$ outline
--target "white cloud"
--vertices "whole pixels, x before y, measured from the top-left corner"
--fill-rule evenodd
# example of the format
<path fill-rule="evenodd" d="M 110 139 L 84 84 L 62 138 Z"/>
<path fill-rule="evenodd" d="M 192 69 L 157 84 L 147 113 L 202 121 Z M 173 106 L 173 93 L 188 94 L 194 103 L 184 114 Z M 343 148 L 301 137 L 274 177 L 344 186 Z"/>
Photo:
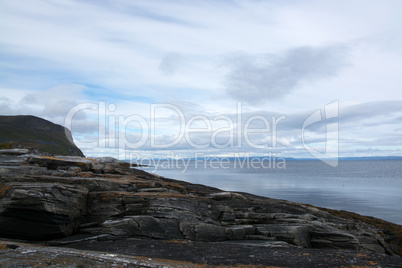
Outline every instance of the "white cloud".
<path fill-rule="evenodd" d="M 179 53 L 170 52 L 162 59 L 159 65 L 159 70 L 166 75 L 172 75 L 179 69 L 181 64 L 182 64 L 183 60 Z"/>
<path fill-rule="evenodd" d="M 305 46 L 290 49 L 278 55 L 274 55 L 270 54 L 253 56 L 247 55 L 239 55 L 233 56 L 228 59 L 228 63 L 230 66 L 230 71 L 227 77 L 226 82 L 227 94 L 237 100 L 243 100 L 252 104 L 259 103 L 268 100 L 275 100 L 284 96 L 290 93 L 302 83 L 310 82 L 335 76 L 340 70 L 346 66 L 348 60 L 347 55 L 348 49 L 342 46 L 314 47 Z"/>
<path fill-rule="evenodd" d="M 44 118 L 59 124 L 63 124 L 68 111 L 76 105 L 86 101 L 83 91 L 87 88 L 85 86 L 76 84 L 64 84 L 45 90 L 26 94 L 19 98 L 10 99 L 5 97 L 1 98 L 0 113 L 10 115 L 26 114 L 30 114 Z M 79 120 L 86 120 L 85 113 L 81 113 L 75 118 Z"/>
<path fill-rule="evenodd" d="M 288 118 L 281 122 L 277 150 L 291 154 L 300 154 L 300 125 L 313 110 L 338 99 L 341 104 L 340 127 L 344 137 L 348 137 L 348 148 L 362 146 L 368 147 L 368 141 L 383 145 L 385 150 L 394 143 L 401 130 L 400 114 L 395 109 L 399 104 L 388 100 L 400 100 L 402 62 L 400 13 L 401 3 L 396 1 L 289 1 L 205 1 L 201 2 L 165 1 L 134 2 L 126 0 L 112 1 L 84 1 L 66 0 L 60 1 L 28 0 L 14 1 L 0 0 L 0 82 L 0 113 L 5 114 L 34 114 L 62 124 L 67 111 L 74 105 L 85 102 L 115 104 L 117 109 L 114 115 L 140 115 L 150 122 L 150 103 L 175 103 L 187 117 L 198 114 L 212 118 L 217 115 L 227 115 L 235 120 L 237 100 L 242 101 L 244 117 L 259 114 L 269 116 L 285 114 Z M 108 122 L 98 122 L 96 111 L 85 110 L 75 116 L 73 127 L 78 138 L 93 139 L 98 125 Z M 175 117 L 163 118 L 165 123 L 158 134 L 162 142 L 172 139 L 177 123 Z M 324 124 L 311 129 L 320 141 Z M 190 148 L 183 142 L 176 149 L 186 153 Z M 267 138 L 256 134 L 253 141 L 263 143 Z M 194 141 L 204 143 L 206 135 L 194 136 Z M 213 153 L 226 154 L 237 148 L 226 148 Z M 225 135 L 221 134 L 219 141 L 224 142 Z M 206 148 L 205 152 L 211 153 L 213 149 Z M 222 67 L 222 57 L 227 65 Z M 108 138 L 98 134 L 99 139 Z M 251 148 L 243 148 L 258 153 Z M 145 146 L 144 151 L 151 149 Z"/>

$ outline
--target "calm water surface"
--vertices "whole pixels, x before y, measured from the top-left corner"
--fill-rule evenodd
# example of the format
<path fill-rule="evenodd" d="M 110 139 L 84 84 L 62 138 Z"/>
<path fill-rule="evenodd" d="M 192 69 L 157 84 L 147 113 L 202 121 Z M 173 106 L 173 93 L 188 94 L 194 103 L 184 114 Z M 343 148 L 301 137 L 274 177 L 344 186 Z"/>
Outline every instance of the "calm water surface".
<path fill-rule="evenodd" d="M 199 162 L 192 161 L 186 169 L 184 164 L 167 165 L 163 166 L 159 165 L 157 169 L 150 167 L 143 169 L 162 176 L 215 187 L 225 190 L 247 192 L 268 197 L 282 199 L 335 209 L 356 212 L 363 215 L 372 216 L 402 225 L 402 160 L 365 160 L 363 161 L 341 161 L 337 167 L 332 167 L 320 161 L 286 161 L 286 168 L 253 168 L 249 165 L 245 165 L 241 168 L 233 163 L 226 165 L 222 168 L 216 168 Z"/>

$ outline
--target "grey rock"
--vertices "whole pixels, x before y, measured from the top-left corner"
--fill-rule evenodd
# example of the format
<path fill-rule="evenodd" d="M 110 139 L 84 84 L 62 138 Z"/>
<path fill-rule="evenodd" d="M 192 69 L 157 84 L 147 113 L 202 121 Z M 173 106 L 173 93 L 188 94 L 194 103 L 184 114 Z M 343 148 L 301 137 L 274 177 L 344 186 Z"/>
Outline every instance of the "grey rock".
<path fill-rule="evenodd" d="M 209 198 L 216 200 L 240 200 L 247 201 L 247 198 L 244 196 L 238 193 L 232 192 L 220 192 L 216 193 L 213 193 L 208 195 L 208 199 Z"/>
<path fill-rule="evenodd" d="M 9 183 L 2 186 L 4 193 L 0 202 L 0 229 L 3 236 L 10 237 L 36 239 L 45 239 L 64 236 L 71 235 L 79 224 L 83 216 L 86 212 L 86 197 L 88 193 L 88 189 L 78 186 L 49 183 Z"/>
<path fill-rule="evenodd" d="M 102 169 L 103 173 L 113 173 L 115 169 L 115 166 L 109 163 L 106 163 L 108 164 L 103 165 Z"/>
<path fill-rule="evenodd" d="M 123 195 L 113 192 L 91 192 L 88 196 L 88 207 L 87 220 L 91 222 L 95 221 L 102 222 L 114 217 L 121 215 L 123 215 L 126 210 L 126 208 L 123 202 Z"/>
<path fill-rule="evenodd" d="M 196 240 L 203 241 L 225 241 L 226 239 L 226 235 L 225 228 L 221 226 L 210 224 L 200 224 L 195 226 Z"/>
<path fill-rule="evenodd" d="M 115 164 L 121 162 L 117 159 L 112 157 L 105 156 L 107 157 L 99 157 L 91 158 L 94 160 L 99 163 L 103 164 L 104 163 L 110 163 Z"/>
<path fill-rule="evenodd" d="M 184 238 L 179 228 L 179 224 L 177 220 L 171 219 L 161 219 L 155 218 L 151 216 L 130 216 L 126 217 L 133 220 L 139 225 L 140 235 L 148 237 L 161 239 L 178 238 Z"/>
<path fill-rule="evenodd" d="M 17 155 L 21 155 L 26 154 L 30 151 L 27 149 L 1 149 L 0 152 L 0 154 Z"/>
<path fill-rule="evenodd" d="M 363 245 L 359 243 L 358 239 L 354 236 L 350 234 L 341 231 L 337 232 L 320 232 L 312 231 L 310 233 L 311 239 L 310 244 L 311 242 L 312 247 L 317 248 L 343 249 L 357 250 L 362 249 Z"/>
<path fill-rule="evenodd" d="M 389 245 L 380 234 L 380 230 L 365 223 L 336 217 L 320 209 L 287 201 L 260 197 L 244 193 L 224 192 L 214 188 L 168 179 L 131 168 L 127 164 L 112 158 L 103 158 L 91 159 L 75 157 L 50 157 L 27 155 L 0 154 L 0 233 L 12 238 L 35 239 L 46 239 L 71 235 L 75 233 L 87 234 L 91 237 L 104 237 L 104 239 L 120 239 L 124 237 L 143 237 L 155 239 L 185 239 L 197 241 L 218 242 L 226 241 L 271 247 L 291 247 L 365 250 L 389 254 L 399 249 Z"/>
<path fill-rule="evenodd" d="M 293 246 L 283 241 L 278 241 L 258 240 L 253 240 L 249 239 L 251 240 L 236 240 L 226 241 L 223 243 L 228 244 L 232 244 L 245 246 L 258 247 L 277 248 L 288 248 Z"/>
<path fill-rule="evenodd" d="M 63 171 L 68 172 L 74 174 L 76 174 L 82 172 L 82 169 L 80 167 L 74 166 L 59 166 L 57 169 L 57 171 Z"/>
<path fill-rule="evenodd" d="M 253 235 L 255 232 L 255 227 L 251 225 L 239 225 L 237 226 L 227 227 L 225 230 L 227 237 L 227 239 L 232 240 L 241 240 L 245 239 L 251 235 Z"/>
<path fill-rule="evenodd" d="M 188 222 L 183 221 L 179 223 L 179 228 L 185 238 L 189 240 L 196 240 L 196 235 L 195 224 L 188 223 Z"/>
<path fill-rule="evenodd" d="M 143 234 L 141 233 L 139 224 L 134 220 L 130 218 L 122 218 L 124 219 L 113 220 L 109 220 L 105 221 L 102 225 L 102 232 L 106 234 L 110 234 L 116 236 L 137 236 Z"/>
<path fill-rule="evenodd" d="M 57 157 L 43 156 L 32 156 L 27 160 L 32 164 L 36 164 L 42 167 L 47 167 L 48 169 L 52 169 L 56 170 L 61 167 L 66 167 L 64 166 L 70 167 L 72 166 L 81 168 L 82 171 L 90 171 L 92 166 L 92 162 L 88 159 L 87 159 L 80 157 L 71 157 L 61 156 Z"/>

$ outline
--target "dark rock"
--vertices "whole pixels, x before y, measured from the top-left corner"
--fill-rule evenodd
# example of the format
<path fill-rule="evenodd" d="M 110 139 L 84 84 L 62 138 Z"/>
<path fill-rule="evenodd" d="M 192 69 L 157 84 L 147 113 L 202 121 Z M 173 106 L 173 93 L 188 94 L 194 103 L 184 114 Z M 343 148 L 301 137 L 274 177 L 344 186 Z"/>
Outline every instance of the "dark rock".
<path fill-rule="evenodd" d="M 144 210 L 145 206 L 143 203 L 137 203 L 133 204 L 126 204 L 125 207 L 127 214 L 128 215 L 141 215 L 143 210 Z"/>
<path fill-rule="evenodd" d="M 179 228 L 178 222 L 172 219 L 164 219 L 164 220 L 152 217 L 153 216 L 146 216 L 140 215 L 142 216 L 129 216 L 128 218 L 136 222 L 141 235 L 152 238 L 164 239 L 173 238 L 183 238 L 182 234 L 180 233 Z"/>
<path fill-rule="evenodd" d="M 191 240 L 196 240 L 196 236 L 195 225 L 184 221 L 183 221 L 179 223 L 179 228 L 182 233 L 186 239 Z"/>
<path fill-rule="evenodd" d="M 79 224 L 83 215 L 86 213 L 86 197 L 88 190 L 82 187 L 69 185 L 44 183 L 9 183 L 4 185 L 0 188 L 3 193 L 0 203 L 0 229 L 3 237 L 12 237 L 24 239 L 34 239 L 38 240 L 71 235 Z"/>
<path fill-rule="evenodd" d="M 218 225 L 208 224 L 199 224 L 195 226 L 196 240 L 203 241 L 207 241 L 209 242 L 214 241 L 224 241 L 227 239 L 226 236 L 226 231 L 224 227 Z"/>
<path fill-rule="evenodd" d="M 141 237 L 150 239 L 175 240 L 185 239 L 193 241 L 219 242 L 228 241 L 241 245 L 268 247 L 294 247 L 326 249 L 345 249 L 357 251 L 372 251 L 389 254 L 399 251 L 399 247 L 392 246 L 382 237 L 383 231 L 364 222 L 335 216 L 321 209 L 287 201 L 260 197 L 245 193 L 224 192 L 215 188 L 168 179 L 131 168 L 127 164 L 112 158 L 91 159 L 60 156 L 52 157 L 29 155 L 16 155 L 2 154 L 0 158 L 0 234 L 7 237 L 39 240 L 71 235 L 76 233 L 104 239 L 122 239 L 126 237 Z M 387 233 L 384 237 L 391 237 L 395 233 Z"/>
<path fill-rule="evenodd" d="M 342 232 L 321 232 L 311 231 L 310 233 L 311 239 L 310 244 L 315 248 L 323 248 L 340 249 L 344 249 L 357 250 L 363 247 L 364 245 L 359 243 L 356 237 L 350 234 Z"/>
<path fill-rule="evenodd" d="M 59 244 L 63 247 L 33 245 L 25 243 L 6 241 L 0 241 L 1 267 L 41 267 L 45 266 L 54 267 L 134 267 L 236 267 L 304 267 L 308 268 L 319 267 L 401 267 L 401 258 L 370 252 L 307 249 L 292 246 L 280 241 L 233 240 L 216 243 L 181 240 L 158 240 L 147 238 L 127 238 L 110 235 L 100 235 L 94 240 L 89 235 L 88 239 L 73 236 L 71 240 L 85 240 L 81 242 L 68 244 L 51 241 L 55 245 Z M 15 249 L 7 249 L 6 244 L 19 246 Z"/>
<path fill-rule="evenodd" d="M 96 221 L 100 223 L 119 216 L 124 214 L 123 213 L 127 210 L 123 202 L 123 195 L 119 192 L 107 191 L 109 192 L 90 192 L 88 196 L 88 202 L 87 207 L 88 205 L 87 221 Z"/>

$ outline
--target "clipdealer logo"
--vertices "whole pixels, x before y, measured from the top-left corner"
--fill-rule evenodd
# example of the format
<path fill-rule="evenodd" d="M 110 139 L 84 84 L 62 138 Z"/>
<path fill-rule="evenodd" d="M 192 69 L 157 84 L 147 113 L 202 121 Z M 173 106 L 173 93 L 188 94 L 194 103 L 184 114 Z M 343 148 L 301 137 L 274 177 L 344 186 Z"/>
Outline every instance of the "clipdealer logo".
<path fill-rule="evenodd" d="M 334 119 L 338 119 L 339 115 L 339 101 L 335 101 L 324 106 L 324 110 L 319 109 L 314 112 L 305 120 L 303 124 L 301 133 L 302 143 L 304 147 L 313 157 L 322 161 L 331 166 L 335 167 L 338 165 L 339 151 L 339 123 Z M 324 122 L 326 130 L 324 132 L 326 136 L 324 144 L 321 147 L 322 151 L 307 144 L 305 138 L 306 136 L 305 131 L 307 127 L 317 123 L 321 123 Z"/>
<path fill-rule="evenodd" d="M 98 139 L 79 142 L 86 148 L 113 148 L 118 149 L 118 159 L 128 159 L 134 150 L 171 150 L 184 145 L 188 148 L 201 149 L 212 148 L 219 149 L 228 148 L 249 150 L 258 148 L 265 155 L 269 152 L 270 156 L 276 156 L 276 154 L 268 151 L 277 148 L 278 136 L 278 130 L 281 122 L 287 119 L 287 115 L 272 115 L 270 118 L 261 114 L 246 115 L 243 111 L 241 102 L 237 102 L 236 113 L 228 115 L 222 114 L 210 117 L 200 114 L 188 116 L 176 105 L 165 103 L 150 104 L 148 119 L 141 114 L 122 115 L 116 113 L 116 105 L 103 102 L 96 103 L 81 103 L 71 108 L 65 118 L 65 127 L 72 130 L 74 116 L 81 111 L 90 110 L 98 115 L 97 127 Z M 336 101 L 324 106 L 323 112 L 319 108 L 304 120 L 301 130 L 301 142 L 306 151 L 315 158 L 335 167 L 338 163 L 338 153 L 339 129 L 338 122 L 333 122 L 339 115 L 339 102 Z M 310 127 L 326 122 L 325 142 L 318 145 L 307 142 L 306 135 Z M 165 120 L 175 119 L 168 130 L 174 130 L 174 135 L 170 135 L 170 139 L 161 139 L 166 128 L 158 126 L 158 122 Z M 135 140 L 128 138 L 134 132 L 129 126 L 136 124 Z M 256 142 L 252 136 L 259 135 L 264 136 L 263 142 Z M 170 113 L 171 117 L 167 119 L 166 115 Z M 196 139 L 201 136 L 205 139 Z"/>

